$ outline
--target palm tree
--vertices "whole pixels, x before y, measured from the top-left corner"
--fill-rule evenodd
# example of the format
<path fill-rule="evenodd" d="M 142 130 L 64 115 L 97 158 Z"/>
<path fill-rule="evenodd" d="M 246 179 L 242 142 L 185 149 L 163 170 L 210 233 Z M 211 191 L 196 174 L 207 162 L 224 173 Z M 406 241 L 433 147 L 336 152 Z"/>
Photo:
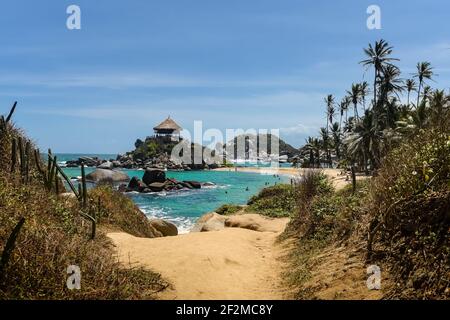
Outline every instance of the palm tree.
<path fill-rule="evenodd" d="M 336 122 L 332 124 L 331 129 L 331 133 L 333 140 L 333 144 L 335 151 L 337 159 L 340 160 L 340 154 L 341 138 L 340 125 Z"/>
<path fill-rule="evenodd" d="M 389 65 L 384 68 L 382 77 L 380 83 L 381 91 L 380 95 L 383 103 L 387 102 L 388 94 L 394 94 L 398 97 L 398 93 L 403 92 L 403 82 L 400 78 L 400 70 L 395 65 Z"/>
<path fill-rule="evenodd" d="M 367 169 L 369 157 L 373 167 L 379 165 L 379 151 L 381 139 L 381 135 L 376 127 L 374 115 L 373 111 L 366 110 L 365 114 L 361 121 L 357 122 L 352 132 L 345 138 L 345 142 L 348 154 L 352 162 L 362 162 L 365 172 Z"/>
<path fill-rule="evenodd" d="M 379 104 L 380 108 L 379 112 L 383 112 L 386 116 L 386 120 L 385 125 L 388 127 L 392 127 L 395 123 L 393 121 L 396 115 L 397 109 L 397 101 L 395 97 L 399 98 L 399 93 L 403 91 L 403 82 L 400 78 L 400 71 L 395 65 L 389 65 L 384 68 L 382 77 L 380 83 L 380 91 Z M 394 94 L 395 96 L 391 98 L 391 94 Z"/>
<path fill-rule="evenodd" d="M 376 41 L 373 47 L 370 43 L 368 47 L 363 50 L 367 57 L 367 59 L 361 61 L 360 63 L 367 67 L 373 65 L 375 70 L 374 74 L 373 93 L 374 93 L 373 106 L 376 107 L 377 103 L 377 83 L 380 78 L 382 70 L 393 61 L 399 59 L 396 59 L 389 57 L 391 54 L 393 49 L 385 40 L 381 39 L 380 41 Z"/>
<path fill-rule="evenodd" d="M 366 97 L 369 93 L 369 86 L 368 82 L 364 81 L 360 84 L 360 97 L 363 103 L 363 109 L 364 113 L 366 109 Z"/>
<path fill-rule="evenodd" d="M 429 101 L 430 111 L 429 117 L 430 119 L 430 124 L 435 126 L 441 129 L 445 128 L 446 123 L 445 123 L 448 118 L 447 114 L 449 111 L 450 96 L 447 96 L 443 90 L 436 90 L 431 93 L 430 99 L 430 103 Z"/>
<path fill-rule="evenodd" d="M 315 157 L 317 168 L 320 168 L 320 152 L 321 144 L 319 139 L 318 138 L 314 138 L 312 142 L 313 149 L 315 153 Z"/>
<path fill-rule="evenodd" d="M 422 100 L 426 103 L 429 99 L 432 93 L 432 89 L 431 86 L 426 85 L 425 87 L 424 85 L 423 91 L 421 97 L 422 95 Z"/>
<path fill-rule="evenodd" d="M 334 110 L 334 105 L 335 103 L 333 95 L 329 94 L 324 100 L 326 104 L 327 108 L 327 124 L 326 129 L 328 133 L 329 122 L 330 123 L 331 123 L 333 118 L 335 109 Z M 331 117 L 331 121 L 330 119 Z"/>
<path fill-rule="evenodd" d="M 308 152 L 309 156 L 309 166 L 312 167 L 310 166 L 314 167 L 315 165 L 315 146 L 314 139 L 313 137 L 309 137 L 306 139 L 306 143 L 304 147 L 303 148 L 304 151 Z"/>
<path fill-rule="evenodd" d="M 324 127 L 320 128 L 320 134 L 322 141 L 323 146 L 323 150 L 325 151 L 326 156 L 329 167 L 331 167 L 332 163 L 331 162 L 331 156 L 329 148 L 330 144 L 329 143 L 329 139 L 328 128 L 322 128 Z"/>
<path fill-rule="evenodd" d="M 345 113 L 346 123 L 348 120 L 348 118 L 347 114 L 348 108 L 351 102 L 349 97 L 347 96 L 345 96 L 341 101 L 339 105 L 340 117 L 340 121 L 339 125 L 341 129 L 342 127 L 342 118 L 345 111 Z"/>
<path fill-rule="evenodd" d="M 357 106 L 360 101 L 361 91 L 360 84 L 352 84 L 351 90 L 349 91 L 347 91 L 348 97 L 349 96 L 353 104 L 354 108 L 354 115 L 357 121 L 359 117 L 358 114 Z"/>
<path fill-rule="evenodd" d="M 407 92 L 407 104 L 409 107 L 410 103 L 410 94 L 412 91 L 416 91 L 417 88 L 414 79 L 407 79 L 405 83 L 406 88 Z"/>
<path fill-rule="evenodd" d="M 421 88 L 423 84 L 425 79 L 431 80 L 433 73 L 431 65 L 429 62 L 419 62 L 416 67 L 417 71 L 414 75 L 415 78 L 418 78 L 419 82 L 418 90 L 417 91 L 418 93 L 417 98 L 417 102 L 416 106 L 420 105 L 419 104 Z"/>

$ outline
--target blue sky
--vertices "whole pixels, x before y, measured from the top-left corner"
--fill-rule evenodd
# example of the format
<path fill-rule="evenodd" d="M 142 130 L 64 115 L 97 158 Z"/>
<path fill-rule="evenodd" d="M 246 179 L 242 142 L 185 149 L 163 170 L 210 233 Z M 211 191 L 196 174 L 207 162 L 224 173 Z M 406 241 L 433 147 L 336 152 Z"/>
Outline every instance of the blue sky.
<path fill-rule="evenodd" d="M 307 135 L 313 135 L 325 123 L 323 97 L 331 92 L 339 100 L 352 83 L 372 79 L 371 71 L 366 72 L 358 63 L 363 57 L 362 48 L 377 39 L 384 38 L 395 47 L 394 57 L 399 58 L 404 78 L 410 77 L 418 61 L 429 60 L 438 75 L 433 86 L 449 89 L 450 85 L 450 30 L 448 23 L 450 4 L 447 0 L 413 1 L 330 1 L 270 0 L 116 1 L 111 0 L 89 1 L 76 0 L 30 1 L 15 0 L 2 3 L 0 25 L 0 112 L 5 114 L 14 100 L 19 102 L 15 120 L 44 150 L 50 146 L 55 152 L 113 153 L 130 150 L 136 138 L 142 138 L 152 133 L 152 127 L 170 114 L 185 128 L 192 129 L 194 120 L 202 120 L 205 128 L 265 128 L 279 128 L 283 139 L 295 146 L 300 146 Z M 381 7 L 382 30 L 368 30 L 366 26 L 366 9 L 371 3 Z M 81 30 L 67 30 L 66 25 L 66 9 L 71 3 L 81 7 Z"/>

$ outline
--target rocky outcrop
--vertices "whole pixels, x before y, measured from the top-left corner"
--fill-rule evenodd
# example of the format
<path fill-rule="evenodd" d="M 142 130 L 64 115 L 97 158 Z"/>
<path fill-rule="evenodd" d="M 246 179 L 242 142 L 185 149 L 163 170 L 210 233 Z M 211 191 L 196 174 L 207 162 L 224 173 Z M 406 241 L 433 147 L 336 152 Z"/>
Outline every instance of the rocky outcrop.
<path fill-rule="evenodd" d="M 148 189 L 149 189 L 154 192 L 159 192 L 164 190 L 165 184 L 164 182 L 154 182 L 149 184 L 148 185 Z"/>
<path fill-rule="evenodd" d="M 194 226 L 191 230 L 191 232 L 199 232 L 218 231 L 226 228 L 241 228 L 261 232 L 281 232 L 289 221 L 289 218 L 273 218 L 262 216 L 258 214 L 239 214 L 228 216 L 221 215 L 215 212 L 211 212 L 206 214 L 205 214 L 199 218 Z"/>
<path fill-rule="evenodd" d="M 157 168 L 148 168 L 147 170 L 146 168 L 144 175 L 142 179 L 145 184 L 149 185 L 155 182 L 162 183 L 166 181 L 165 171 Z"/>
<path fill-rule="evenodd" d="M 163 181 L 160 176 L 156 175 L 157 179 L 145 179 L 149 181 L 159 180 L 156 182 L 152 182 L 148 184 L 137 177 L 133 177 L 129 182 L 128 186 L 120 186 L 119 191 L 124 192 L 130 192 L 132 191 L 144 193 L 179 190 L 186 189 L 199 189 L 202 187 L 202 183 L 195 181 L 179 181 L 175 179 L 169 178 L 165 178 L 165 173 Z M 209 187 L 215 184 L 208 182 L 204 184 Z M 155 171 L 160 171 L 162 170 L 152 169 L 151 171 L 153 176 Z"/>
<path fill-rule="evenodd" d="M 120 171 L 115 170 L 103 169 L 96 169 L 96 170 L 86 175 L 86 180 L 90 182 L 99 183 L 113 183 L 126 182 L 130 180 L 129 176 L 125 173 Z"/>
<path fill-rule="evenodd" d="M 126 189 L 126 191 L 130 191 L 143 192 L 144 189 L 148 187 L 137 177 L 132 177 Z"/>
<path fill-rule="evenodd" d="M 199 218 L 194 226 L 191 230 L 191 232 L 200 232 L 217 231 L 221 230 L 225 228 L 225 225 L 226 217 L 213 212 L 206 214 Z"/>
<path fill-rule="evenodd" d="M 236 215 L 228 216 L 224 223 L 226 227 L 242 228 L 262 232 L 280 232 L 280 230 L 283 230 L 286 224 L 289 220 L 289 218 L 278 218 L 276 219 L 259 215 L 259 214 L 240 214 Z"/>
<path fill-rule="evenodd" d="M 174 236 L 178 235 L 178 230 L 176 226 L 172 223 L 168 221 L 161 219 L 155 219 L 150 221 L 150 225 L 154 228 L 164 236 Z"/>
<path fill-rule="evenodd" d="M 105 161 L 96 157 L 80 157 L 76 160 L 71 160 L 66 162 L 65 166 L 68 167 L 78 167 L 82 164 L 89 167 L 96 167 L 100 165 Z"/>
<path fill-rule="evenodd" d="M 113 163 L 110 161 L 106 161 L 97 166 L 97 168 L 104 169 L 111 169 L 109 170 L 113 169 Z"/>

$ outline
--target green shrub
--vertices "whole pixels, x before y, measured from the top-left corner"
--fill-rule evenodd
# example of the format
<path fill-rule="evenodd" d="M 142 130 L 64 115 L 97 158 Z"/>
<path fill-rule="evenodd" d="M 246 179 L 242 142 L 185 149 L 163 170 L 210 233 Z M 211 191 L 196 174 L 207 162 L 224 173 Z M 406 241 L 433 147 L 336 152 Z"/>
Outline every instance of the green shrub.
<path fill-rule="evenodd" d="M 368 210 L 371 219 L 368 244 L 369 258 L 376 260 L 382 255 L 389 263 L 397 285 L 390 294 L 391 297 L 410 298 L 449 298 L 448 284 L 443 279 L 450 279 L 450 238 L 448 230 L 450 229 L 449 211 L 450 205 L 450 134 L 428 130 L 403 143 L 386 157 L 377 177 L 373 182 Z"/>
<path fill-rule="evenodd" d="M 231 215 L 239 211 L 244 207 L 242 206 L 231 204 L 225 204 L 215 210 L 216 213 L 223 215 Z"/>
<path fill-rule="evenodd" d="M 248 206 L 246 210 L 255 212 L 272 217 L 290 217 L 294 211 L 296 205 L 295 190 L 293 186 L 285 184 L 280 184 L 266 188 L 265 188 L 256 195 L 250 198 L 248 202 Z"/>

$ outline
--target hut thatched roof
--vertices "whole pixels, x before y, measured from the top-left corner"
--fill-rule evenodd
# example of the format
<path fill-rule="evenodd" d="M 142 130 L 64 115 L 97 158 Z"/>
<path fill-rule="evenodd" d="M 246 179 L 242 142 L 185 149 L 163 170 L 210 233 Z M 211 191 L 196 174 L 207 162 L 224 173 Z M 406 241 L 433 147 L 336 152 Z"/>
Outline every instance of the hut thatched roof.
<path fill-rule="evenodd" d="M 170 116 L 162 122 L 160 124 L 153 128 L 155 130 L 172 130 L 177 131 L 182 130 L 182 127 L 177 124 L 174 120 L 170 118 Z"/>

